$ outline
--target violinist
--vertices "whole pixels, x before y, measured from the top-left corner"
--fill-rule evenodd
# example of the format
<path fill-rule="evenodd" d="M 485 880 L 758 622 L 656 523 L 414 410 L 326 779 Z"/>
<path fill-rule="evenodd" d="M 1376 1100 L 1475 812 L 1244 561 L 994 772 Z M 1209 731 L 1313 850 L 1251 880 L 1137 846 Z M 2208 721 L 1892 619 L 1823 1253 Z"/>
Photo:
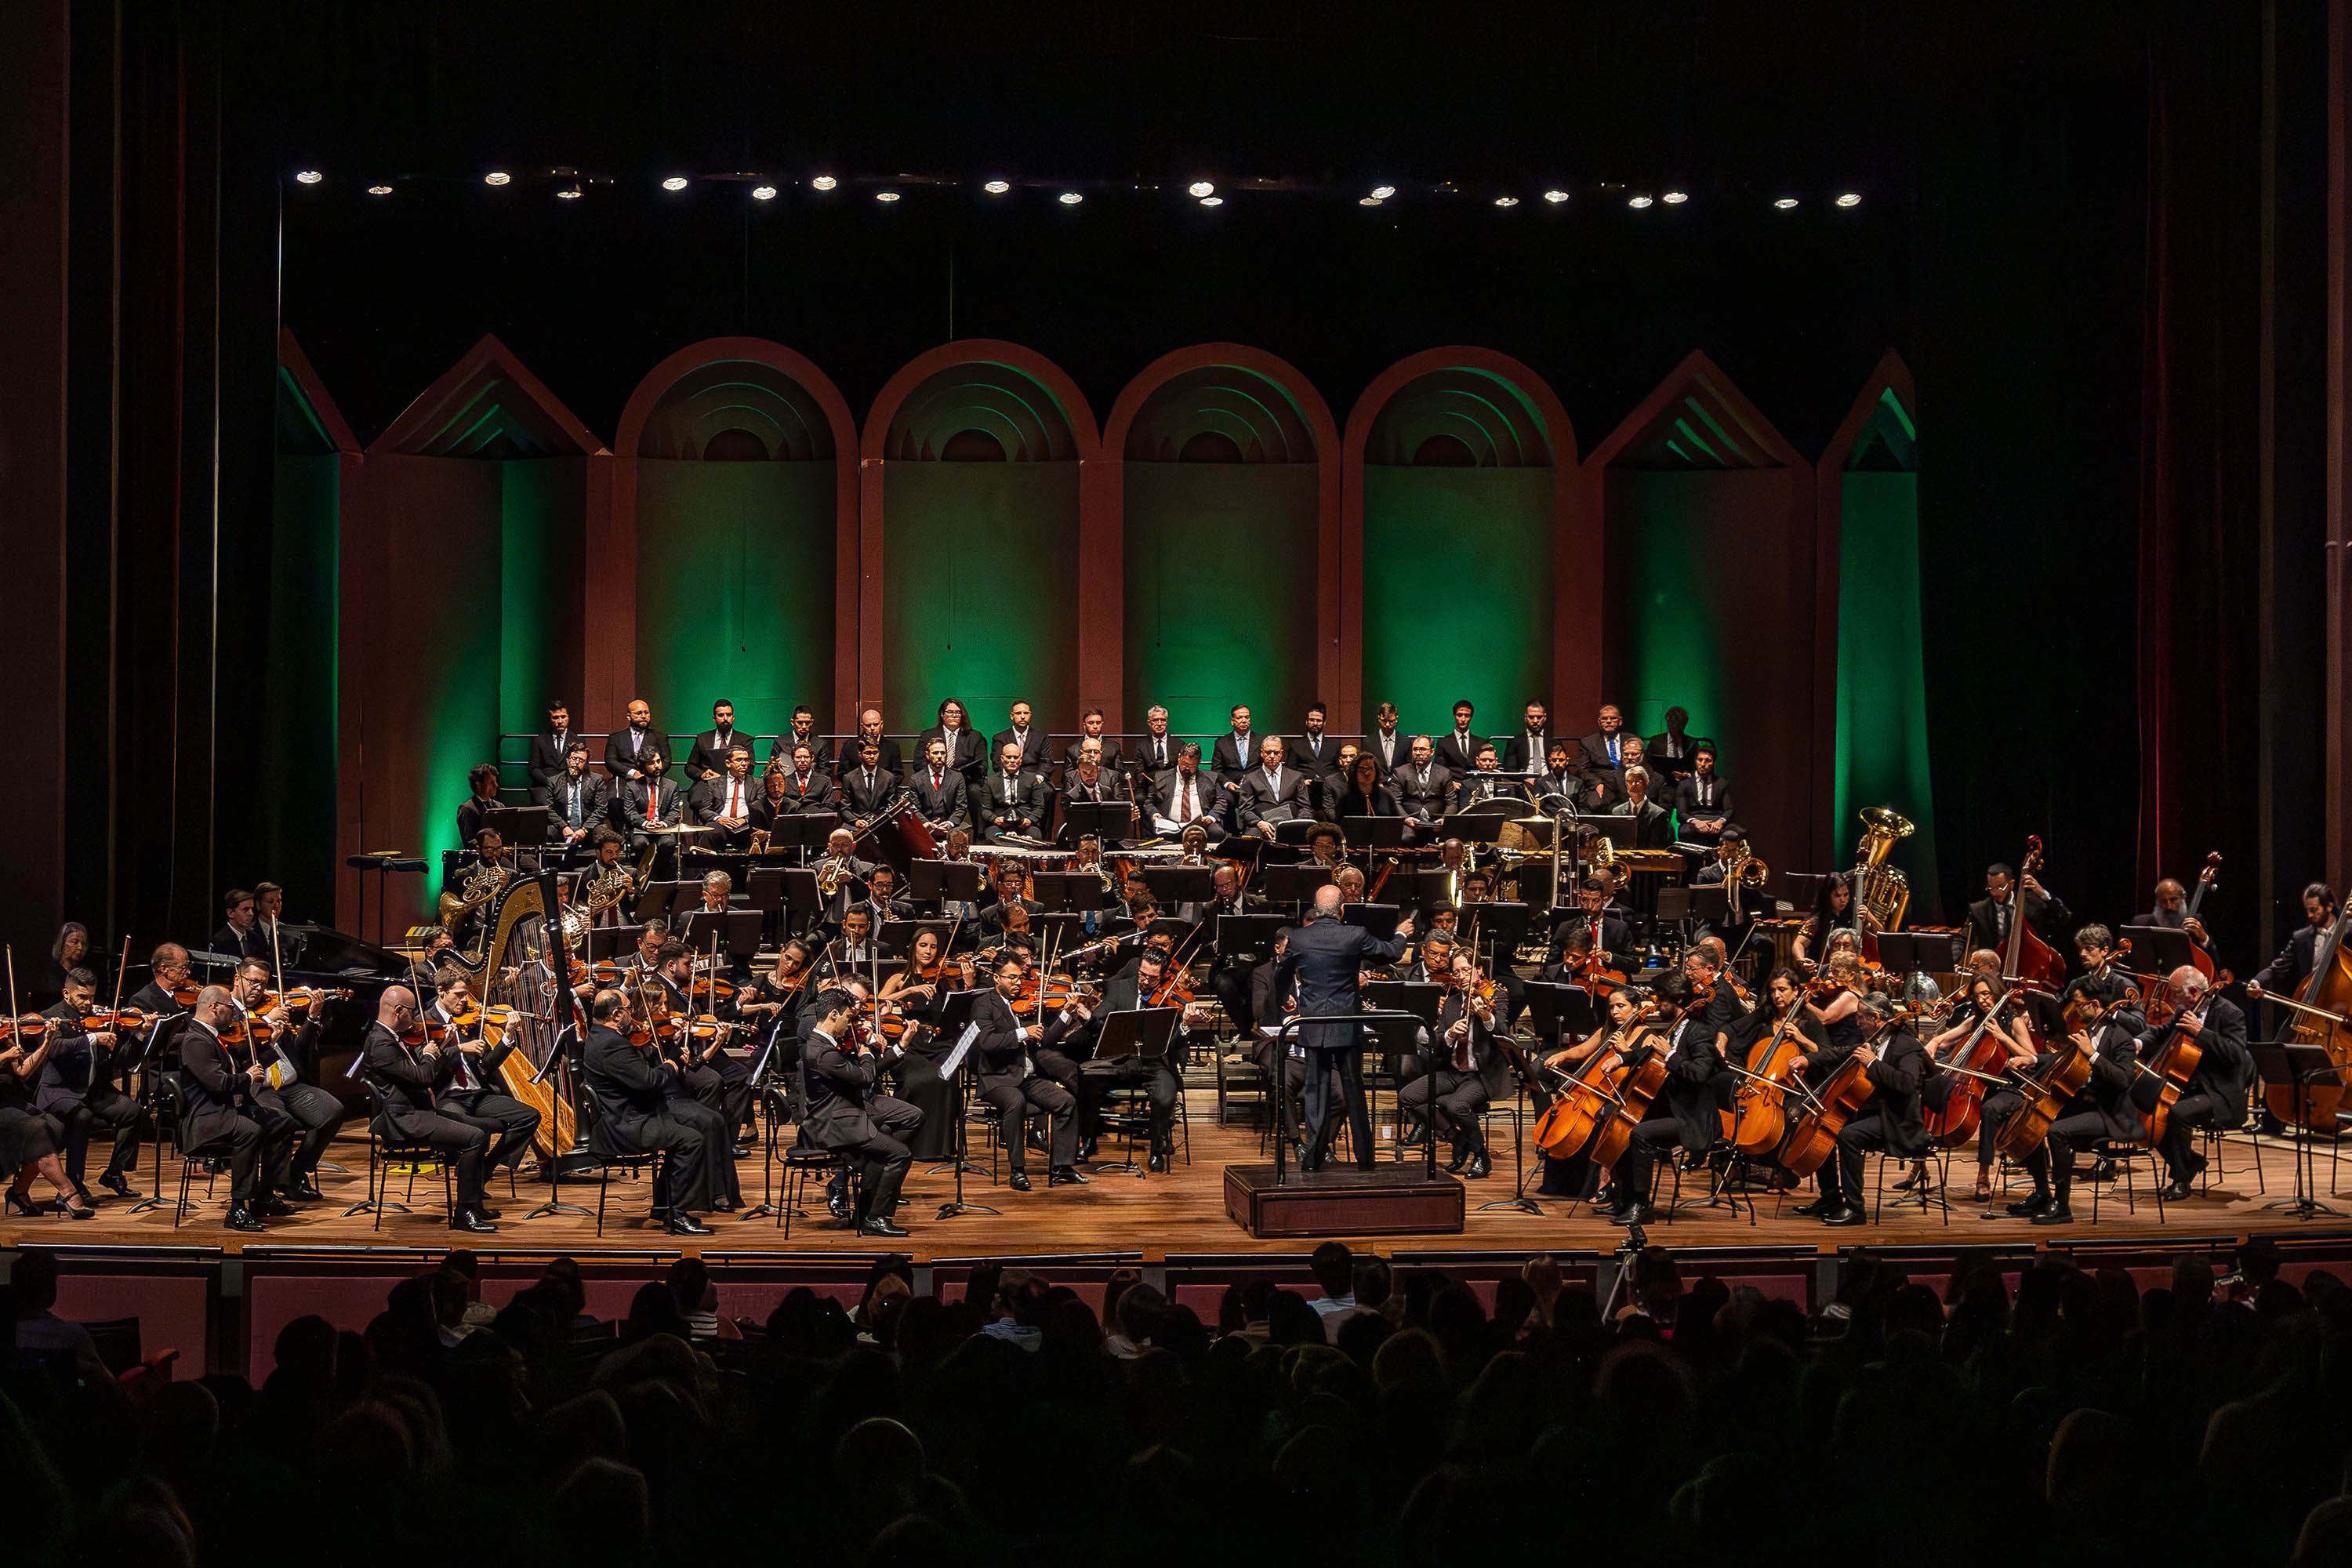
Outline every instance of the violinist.
<path fill-rule="evenodd" d="M 65 975 L 61 999 L 43 1013 L 51 1021 L 38 1073 L 34 1110 L 57 1121 L 63 1132 L 64 1168 L 79 1199 L 86 1205 L 90 1199 L 84 1179 L 86 1151 L 94 1130 L 110 1134 L 113 1151 L 99 1184 L 126 1200 L 138 1197 L 126 1178 L 135 1169 L 138 1142 L 142 1131 L 151 1131 L 144 1110 L 114 1086 L 114 1063 L 122 1039 L 108 1023 L 92 1027 L 83 1021 L 96 1003 L 96 979 L 89 970 L 77 966 Z"/>
<path fill-rule="evenodd" d="M 550 780 L 544 791 L 549 817 L 548 840 L 572 848 L 590 839 L 604 825 L 614 807 L 612 786 L 604 776 L 589 771 L 590 752 L 586 741 L 574 736 L 564 753 L 562 771 Z"/>
<path fill-rule="evenodd" d="M 1164 1173 L 1172 1151 L 1172 1120 L 1181 1090 L 1181 1073 L 1190 1061 L 1192 1037 L 1207 1029 L 1209 1015 L 1198 1005 L 1184 1005 L 1166 1052 L 1154 1059 L 1133 1056 L 1115 1064 L 1098 1064 L 1094 1072 L 1074 1073 L 1070 1082 L 1078 1094 L 1086 1135 L 1078 1154 L 1087 1159 L 1100 1131 L 1100 1103 L 1105 1093 L 1115 1088 L 1142 1083 L 1149 1106 L 1149 1170 Z M 1152 1006 L 1166 980 L 1167 952 L 1158 943 L 1146 943 L 1135 965 L 1108 980 L 1097 1002 L 1079 991 L 1047 1031 L 1037 1059 L 1043 1071 L 1050 1056 L 1075 1062 L 1091 1061 L 1105 1016 Z"/>
<path fill-rule="evenodd" d="M 1441 1004 L 1436 1027 L 1418 1052 L 1424 1072 L 1399 1090 L 1399 1114 L 1416 1122 L 1427 1121 L 1433 1136 L 1444 1136 L 1452 1150 L 1447 1170 L 1476 1180 L 1489 1174 L 1490 1163 L 1479 1115 L 1496 1099 L 1508 1099 L 1512 1093 L 1509 1059 L 1496 1039 L 1497 992 L 1466 952 L 1451 956 L 1451 984 Z"/>
<path fill-rule="evenodd" d="M 662 1152 L 654 1198 L 656 1215 L 671 1234 L 706 1237 L 711 1233 L 691 1213 L 733 1182 L 731 1163 L 726 1162 L 715 1117 L 693 1100 L 670 1095 L 677 1066 L 653 1049 L 649 1035 L 644 1046 L 631 1042 L 629 1000 L 617 990 L 597 992 L 591 1005 L 591 1022 L 583 1047 L 583 1082 L 593 1113 L 590 1125 L 590 1149 L 604 1157 Z"/>
<path fill-rule="evenodd" d="M 2145 1136 L 2145 1123 L 2136 1102 L 2137 1040 L 2094 994 L 2085 994 L 2074 1002 L 2072 1014 L 2083 1023 L 2069 1037 L 2074 1047 L 2092 1058 L 2089 1082 L 2024 1162 L 2033 1183 L 2033 1194 L 2026 1203 L 2009 1205 L 2009 1211 L 2042 1226 L 2073 1223 L 2069 1199 L 2075 1147 L 2099 1140 L 2133 1141 Z M 1989 1096 L 1983 1121 L 1990 1125 L 1993 1110 Z"/>
<path fill-rule="evenodd" d="M 447 967 L 436 975 L 436 999 L 427 1015 L 428 1022 L 444 1025 L 451 1071 L 446 1086 L 437 1094 L 436 1113 L 482 1128 L 491 1142 L 485 1158 L 485 1177 L 505 1164 L 519 1173 L 520 1158 L 530 1149 L 541 1120 L 540 1112 L 502 1091 L 499 1066 L 517 1047 L 511 1029 L 493 1047 L 484 1040 L 467 978 L 462 971 Z M 461 1025 L 457 1021 L 470 1015 L 474 1021 Z M 489 1219 L 499 1217 L 495 1212 L 485 1210 Z"/>
<path fill-rule="evenodd" d="M 825 990 L 810 1005 L 815 1023 L 804 1044 L 802 1068 L 804 1110 L 801 1128 L 812 1144 L 841 1156 L 856 1173 L 858 1200 L 848 1220 L 859 1235 L 896 1238 L 909 1234 L 892 1221 L 900 1189 L 913 1157 L 907 1143 L 922 1120 L 922 1113 L 910 1104 L 878 1092 L 878 1080 L 891 1049 L 879 1051 L 860 1017 L 857 1004 L 847 991 Z"/>
<path fill-rule="evenodd" d="M 688 806 L 689 821 L 704 830 L 700 839 L 705 847 L 738 854 L 750 848 L 756 790 L 750 777 L 753 753 L 749 744 L 737 742 L 724 751 L 724 771 L 702 775 L 689 792 Z"/>
<path fill-rule="evenodd" d="M 1454 932 L 1439 928 L 1429 932 L 1422 941 L 1420 953 L 1412 963 L 1402 967 L 1398 973 L 1398 979 L 1407 983 L 1433 984 L 1447 987 L 1453 984 L 1454 953 L 1457 945 Z"/>
<path fill-rule="evenodd" d="M 1863 1070 L 1874 1091 L 1867 1103 L 1837 1131 L 1838 1204 L 1818 1216 L 1826 1226 L 1854 1226 L 1869 1222 L 1863 1194 L 1864 1155 L 1879 1150 L 1899 1158 L 1913 1158 L 1927 1152 L 1921 1089 L 1930 1057 L 1891 999 L 1874 994 L 1862 1003 L 1869 1039 L 1855 1049 L 1866 1065 Z"/>
<path fill-rule="evenodd" d="M 317 1042 L 321 1022 L 314 1006 L 297 1015 L 268 992 L 270 967 L 260 960 L 247 960 L 236 966 L 232 982 L 232 998 L 247 1020 L 254 1060 L 279 1064 L 281 1081 L 276 1088 L 257 1087 L 254 1097 L 281 1112 L 299 1129 L 299 1142 L 291 1161 L 286 1195 L 299 1201 L 320 1201 L 324 1197 L 316 1185 L 315 1173 L 321 1157 L 350 1114 L 342 1100 L 318 1084 Z"/>
<path fill-rule="evenodd" d="M 1648 994 L 1642 987 L 1620 984 L 1609 990 L 1603 1005 L 1603 1022 L 1585 1039 L 1553 1051 L 1542 1059 L 1541 1066 L 1555 1072 L 1574 1073 L 1607 1046 L 1630 1042 L 1648 1028 L 1642 1011 Z M 1541 1194 L 1578 1200 L 1598 1197 L 1593 1192 L 1598 1173 L 1582 1150 L 1564 1159 L 1545 1155 L 1544 1173 L 1538 1190 Z"/>
<path fill-rule="evenodd" d="M 1611 910 L 1608 883 L 1597 877 L 1588 877 L 1576 889 L 1576 913 L 1554 927 L 1552 936 L 1553 961 L 1540 977 L 1553 983 L 1561 979 L 1570 957 L 1586 958 L 1603 969 L 1614 968 L 1616 958 L 1630 952 L 1633 939 L 1629 923 Z"/>
<path fill-rule="evenodd" d="M 1948 1026 L 1926 1042 L 1931 1059 L 1940 1060 L 1965 1042 L 1976 1028 L 2010 993 L 1997 974 L 1968 974 L 1962 1006 L 1953 1009 Z M 1993 1130 L 2015 1110 L 2020 1097 L 2013 1088 L 1989 1089 L 1980 1104 L 1979 1163 L 1974 1195 L 1979 1203 L 1992 1199 Z M 1986 1029 L 2007 1055 L 1997 1071 L 2011 1072 L 2031 1065 L 2038 1054 L 2031 1029 L 2013 1000 Z M 1943 1073 L 1931 1077 L 1923 1098 L 1930 1109 L 1937 1109 L 1952 1086 L 1952 1074 Z"/>
<path fill-rule="evenodd" d="M 1016 743 L 1005 742 L 998 746 L 999 767 L 985 777 L 973 816 L 986 840 L 992 842 L 1013 837 L 1039 839 L 1048 816 L 1048 784 L 1045 773 L 1029 765 L 1025 751 Z"/>
<path fill-rule="evenodd" d="M 2315 968 L 2316 945 L 2336 916 L 2336 900 L 2334 890 L 2326 883 L 2313 882 L 2302 890 L 2301 900 L 2307 924 L 2294 931 L 2278 954 L 2245 984 L 2246 995 L 2259 1002 L 2269 991 L 2292 997 Z"/>
<path fill-rule="evenodd" d="M 1015 1192 L 1032 1190 L 1025 1168 L 1027 1119 L 1041 1113 L 1052 1123 L 1049 1186 L 1084 1184 L 1089 1179 L 1076 1171 L 1078 1131 L 1076 1099 L 1063 1086 L 1038 1073 L 1032 1055 L 1045 1033 L 1043 1024 L 1023 1018 L 1013 1005 L 1031 970 L 1023 954 L 1013 951 L 999 957 L 992 972 L 992 988 L 978 999 L 971 1021 L 977 1032 L 972 1047 L 978 1058 L 980 1099 L 997 1109 L 1010 1171 L 1009 1184 Z"/>
<path fill-rule="evenodd" d="M 813 952 L 806 940 L 797 936 L 788 938 L 778 947 L 770 971 L 756 977 L 735 999 L 738 1016 L 761 1023 L 763 1026 L 781 1018 L 785 1027 L 781 1038 L 792 1037 L 793 1023 L 807 994 Z"/>
<path fill-rule="evenodd" d="M 415 994 L 404 985 L 388 986 L 379 998 L 377 1016 L 362 1040 L 360 1069 L 384 1107 L 380 1131 L 455 1158 L 452 1229 L 486 1233 L 496 1229 L 485 1200 L 486 1159 L 492 1135 L 486 1125 L 469 1117 L 456 1115 L 439 1102 L 441 1094 L 452 1079 L 458 1052 L 431 1040 L 419 1020 Z"/>
<path fill-rule="evenodd" d="M 940 1070 L 955 1042 L 927 1024 L 910 1020 L 899 1041 L 905 1051 L 898 1061 L 897 1097 L 919 1111 L 922 1119 L 907 1142 L 917 1159 L 953 1158 L 955 1123 L 961 1100 L 956 1079 L 942 1076 Z M 886 1005 L 912 1012 L 929 1011 L 945 993 L 979 987 L 978 971 L 970 956 L 947 957 L 941 932 L 928 926 L 917 931 L 910 945 L 908 967 L 886 979 L 880 997 Z"/>
<path fill-rule="evenodd" d="M 149 954 L 149 981 L 127 997 L 124 1006 L 143 1016 L 142 1029 L 135 1032 L 137 1049 L 119 1047 L 115 1058 L 119 1070 L 126 1074 L 134 1066 L 146 1069 L 138 1097 L 143 1104 L 152 1101 L 162 1071 L 176 1064 L 176 1037 L 184 1026 L 196 994 L 188 950 L 181 944 L 167 942 L 157 944 Z"/>
<path fill-rule="evenodd" d="M 2157 1064 L 2168 1047 L 2185 1036 L 2200 1052 L 2188 1085 L 2170 1108 L 2158 1149 L 2172 1180 L 2163 1194 L 2167 1201 L 2183 1201 L 2193 1194 L 2192 1181 L 2207 1162 L 2191 1145 L 2195 1130 L 2209 1125 L 2230 1131 L 2243 1124 L 2255 1071 L 2249 1049 L 2248 1026 L 2244 1014 L 2227 999 L 2212 993 L 2209 979 L 2196 967 L 2183 964 L 2169 974 L 2165 984 L 2173 1016 L 2147 1031 L 2138 1041 L 2137 1060 Z M 2144 1114 L 2156 1105 L 2161 1085 L 2156 1078 L 2142 1074 L 2134 1099 Z"/>
<path fill-rule="evenodd" d="M 1625 1153 L 1612 1174 L 1618 1205 L 1605 1216 L 1613 1224 L 1628 1226 L 1651 1221 L 1654 1172 L 1658 1156 L 1678 1146 L 1697 1156 L 1711 1148 L 1721 1135 L 1717 1079 L 1723 1068 L 1719 1031 L 1704 1016 L 1706 1004 L 1695 998 L 1693 980 L 1687 971 L 1664 977 L 1654 994 L 1660 1027 L 1646 1042 L 1646 1049 L 1663 1054 L 1666 1078 L 1663 1105 L 1652 1105 L 1650 1118 L 1633 1128 Z"/>
<path fill-rule="evenodd" d="M 268 1068 L 261 1061 L 240 1064 L 220 1037 L 243 1024 L 242 1013 L 227 987 L 209 984 L 199 993 L 192 1016 L 179 1041 L 180 1068 L 185 1092 L 179 1107 L 178 1136 L 184 1147 L 194 1149 L 215 1143 L 226 1145 L 231 1163 L 231 1196 L 225 1226 L 241 1232 L 260 1232 L 263 1217 L 289 1215 L 296 1211 L 273 1193 L 285 1187 L 299 1128 L 270 1099 L 261 1098 Z"/>
<path fill-rule="evenodd" d="M 65 1173 L 58 1152 L 66 1135 L 59 1121 L 35 1109 L 32 1087 L 43 1070 L 47 1039 L 31 1040 L 14 1031 L 0 1046 L 0 1174 L 10 1178 L 5 1203 L 7 1215 L 30 1218 L 47 1211 L 73 1219 L 95 1218 L 98 1212 L 79 1195 L 79 1185 Z M 48 1181 L 56 1194 L 50 1204 L 37 1208 L 31 1200 L 30 1183 L 37 1173 Z"/>
<path fill-rule="evenodd" d="M 1985 898 L 1969 906 L 1966 920 L 1969 947 L 2005 951 L 2014 915 L 2021 904 L 2032 930 L 2045 940 L 2072 918 L 2065 905 L 2029 874 L 2020 883 L 2011 866 L 1997 862 L 1987 868 Z"/>

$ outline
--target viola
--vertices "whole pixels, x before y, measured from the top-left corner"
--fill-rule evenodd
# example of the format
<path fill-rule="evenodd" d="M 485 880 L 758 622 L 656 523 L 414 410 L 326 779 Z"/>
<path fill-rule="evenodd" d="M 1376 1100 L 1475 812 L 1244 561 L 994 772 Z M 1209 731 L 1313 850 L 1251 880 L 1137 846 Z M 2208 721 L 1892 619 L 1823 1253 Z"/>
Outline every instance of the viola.
<path fill-rule="evenodd" d="M 132 1034 L 143 1029 L 150 1020 L 141 1010 L 134 1008 L 92 1008 L 82 1010 L 77 1021 L 79 1027 L 88 1032 L 114 1032 L 120 1034 Z"/>
<path fill-rule="evenodd" d="M 194 1008 L 201 991 L 201 986 L 192 981 L 173 987 L 169 994 L 169 997 L 174 1006 L 184 1010 Z"/>
<path fill-rule="evenodd" d="M 731 1000 L 737 989 L 730 980 L 714 973 L 702 973 L 695 976 L 690 984 L 690 995 L 698 999 L 707 999 L 714 996 L 720 1001 Z"/>

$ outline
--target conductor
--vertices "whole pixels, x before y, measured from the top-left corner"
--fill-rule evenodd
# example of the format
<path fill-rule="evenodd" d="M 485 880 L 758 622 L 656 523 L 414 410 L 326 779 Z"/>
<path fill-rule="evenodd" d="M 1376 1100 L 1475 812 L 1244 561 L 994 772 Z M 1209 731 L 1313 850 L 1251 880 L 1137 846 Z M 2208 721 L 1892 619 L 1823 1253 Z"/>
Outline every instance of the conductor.
<path fill-rule="evenodd" d="M 1359 1012 L 1359 973 L 1367 963 L 1392 963 L 1400 957 L 1413 931 L 1412 916 L 1407 915 L 1391 939 L 1383 942 L 1363 928 L 1341 923 L 1342 894 L 1337 886 L 1318 889 L 1307 923 L 1292 934 L 1276 973 L 1273 994 L 1278 999 L 1289 990 L 1300 1018 Z M 1299 1164 L 1303 1173 L 1321 1167 L 1335 1127 L 1327 1074 L 1337 1072 L 1359 1166 L 1369 1170 L 1373 1164 L 1373 1147 L 1354 1025 L 1318 1025 L 1300 1024 L 1297 1037 L 1309 1055 L 1305 1094 L 1309 1142 Z"/>

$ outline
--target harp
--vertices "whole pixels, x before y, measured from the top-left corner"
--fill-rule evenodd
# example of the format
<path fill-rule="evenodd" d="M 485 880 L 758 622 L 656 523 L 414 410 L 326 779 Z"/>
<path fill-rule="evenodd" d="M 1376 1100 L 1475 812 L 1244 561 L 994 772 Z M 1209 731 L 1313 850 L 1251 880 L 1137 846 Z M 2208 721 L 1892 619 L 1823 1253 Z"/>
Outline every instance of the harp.
<path fill-rule="evenodd" d="M 505 1092 L 541 1113 L 533 1147 L 548 1162 L 581 1148 L 572 1063 L 549 1070 L 549 1058 L 567 1023 L 576 1029 L 583 1023 L 568 982 L 571 962 L 551 871 L 533 875 L 515 877 L 497 894 L 487 916 L 488 936 L 475 957 L 452 952 L 442 961 L 465 973 L 483 1008 L 486 1039 L 499 1027 L 497 1008 L 507 1008 L 503 1028 L 513 1033 L 515 1048 L 499 1063 Z"/>

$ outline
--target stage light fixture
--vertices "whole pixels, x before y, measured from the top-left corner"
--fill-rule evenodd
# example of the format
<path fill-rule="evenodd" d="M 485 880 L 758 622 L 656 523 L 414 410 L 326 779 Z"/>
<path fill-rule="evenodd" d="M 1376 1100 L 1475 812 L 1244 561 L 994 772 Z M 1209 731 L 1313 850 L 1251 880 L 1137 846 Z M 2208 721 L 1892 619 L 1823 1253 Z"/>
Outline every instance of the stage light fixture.
<path fill-rule="evenodd" d="M 315 185 L 320 184 L 323 178 L 322 173 L 315 169 L 304 169 L 296 174 L 295 178 L 298 183 L 307 185 Z"/>
<path fill-rule="evenodd" d="M 578 200 L 582 195 L 582 191 L 576 187 L 561 190 L 555 193 L 558 199 L 570 200 Z"/>
<path fill-rule="evenodd" d="M 391 184 L 378 184 L 366 187 L 367 194 L 376 196 L 384 196 L 393 194 L 394 188 Z"/>
<path fill-rule="evenodd" d="M 1003 179 L 992 179 L 984 184 L 983 190 L 992 195 L 999 195 L 1008 193 L 1011 188 L 1010 182 Z"/>
<path fill-rule="evenodd" d="M 828 174 L 821 174 L 812 178 L 811 184 L 814 189 L 820 191 L 830 191 L 835 188 L 838 183 L 835 176 Z"/>
<path fill-rule="evenodd" d="M 1369 207 L 1377 207 L 1384 204 L 1384 198 L 1375 195 L 1369 195 L 1359 199 L 1359 205 Z"/>
<path fill-rule="evenodd" d="M 494 187 L 501 187 L 509 184 L 511 180 L 510 174 L 503 171 L 491 171 L 484 175 L 485 184 Z"/>
<path fill-rule="evenodd" d="M 1213 195 L 1216 186 L 1211 182 L 1203 180 L 1193 182 L 1188 188 L 1189 194 L 1197 198 L 1206 198 Z"/>
<path fill-rule="evenodd" d="M 1373 187 L 1370 195 L 1374 202 L 1383 201 L 1396 195 L 1396 187 L 1391 184 L 1382 184 Z"/>
<path fill-rule="evenodd" d="M 1213 195 L 1201 197 L 1200 205 L 1213 208 L 1224 205 L 1224 198 Z"/>
<path fill-rule="evenodd" d="M 895 203 L 901 199 L 902 193 L 895 190 L 884 190 L 877 193 L 875 199 L 880 203 Z"/>
<path fill-rule="evenodd" d="M 1800 205 L 1798 199 L 1792 196 L 1784 196 L 1774 200 L 1773 206 L 1778 210 L 1789 210 L 1796 207 Z"/>
<path fill-rule="evenodd" d="M 684 175 L 672 175 L 661 181 L 663 190 L 674 193 L 686 189 L 689 182 Z"/>
<path fill-rule="evenodd" d="M 1842 208 L 1851 208 L 1860 205 L 1862 198 L 1858 193 L 1848 192 L 1840 195 L 1835 201 L 1835 205 Z"/>
<path fill-rule="evenodd" d="M 1627 205 L 1636 210 L 1648 209 L 1653 204 L 1653 198 L 1646 195 L 1637 195 L 1629 198 Z"/>
<path fill-rule="evenodd" d="M 1689 199 L 1687 193 L 1678 190 L 1669 190 L 1661 195 L 1660 200 L 1666 205 L 1684 205 Z"/>
<path fill-rule="evenodd" d="M 777 194 L 777 188 L 770 184 L 754 186 L 751 194 L 755 200 L 765 202 L 772 200 Z"/>
<path fill-rule="evenodd" d="M 1066 206 L 1075 206 L 1083 202 L 1084 197 L 1081 193 L 1075 191 L 1064 191 L 1058 197 L 1059 202 Z"/>
<path fill-rule="evenodd" d="M 1519 199 L 1511 195 L 1504 195 L 1495 199 L 1494 205 L 1499 208 L 1512 208 L 1519 205 Z"/>
<path fill-rule="evenodd" d="M 1567 191 L 1554 188 L 1544 192 L 1544 201 L 1554 205 L 1564 204 L 1570 200 L 1570 195 Z"/>

